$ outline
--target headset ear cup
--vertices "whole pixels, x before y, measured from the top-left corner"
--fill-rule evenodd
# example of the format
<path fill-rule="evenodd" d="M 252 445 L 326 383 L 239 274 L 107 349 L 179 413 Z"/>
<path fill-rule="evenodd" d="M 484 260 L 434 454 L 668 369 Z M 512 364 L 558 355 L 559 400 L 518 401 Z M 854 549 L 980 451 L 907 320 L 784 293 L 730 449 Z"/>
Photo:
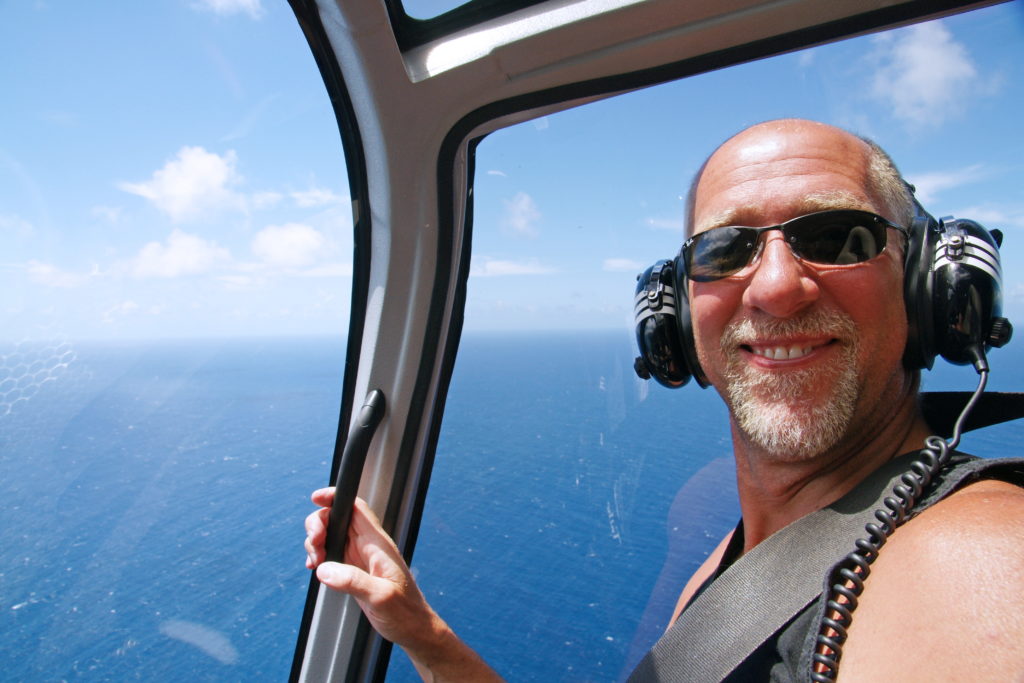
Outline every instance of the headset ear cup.
<path fill-rule="evenodd" d="M 908 336 L 903 358 L 904 367 L 913 370 L 932 367 L 936 354 L 934 337 L 935 321 L 933 309 L 933 277 L 932 266 L 938 241 L 937 224 L 931 216 L 921 210 L 910 226 L 910 234 L 906 249 L 904 275 L 904 297 L 908 326 Z"/>
<path fill-rule="evenodd" d="M 933 267 L 933 286 L 935 293 L 933 300 L 935 352 L 950 363 L 962 365 L 983 361 L 985 351 L 992 346 L 1000 346 L 1010 339 L 994 331 L 997 327 L 1006 327 L 1009 333 L 1009 322 L 1001 317 L 1001 270 L 998 239 L 975 221 L 948 217 L 941 220 L 939 232 L 941 239 L 935 248 L 935 259 Z"/>
<path fill-rule="evenodd" d="M 685 296 L 678 298 L 673 261 L 661 260 L 638 276 L 634 305 L 636 337 L 640 355 L 636 360 L 635 369 L 638 375 L 645 379 L 652 378 L 666 387 L 677 388 L 687 384 L 693 374 L 681 343 L 677 309 L 681 302 L 685 304 Z M 688 320 L 688 306 L 685 314 Z"/>
<path fill-rule="evenodd" d="M 710 384 L 699 362 L 696 349 L 688 298 L 688 292 L 687 283 L 679 275 L 682 271 L 677 262 L 674 271 L 677 275 L 677 322 L 679 329 L 680 344 L 684 359 L 693 377 L 702 388 L 707 388 Z"/>

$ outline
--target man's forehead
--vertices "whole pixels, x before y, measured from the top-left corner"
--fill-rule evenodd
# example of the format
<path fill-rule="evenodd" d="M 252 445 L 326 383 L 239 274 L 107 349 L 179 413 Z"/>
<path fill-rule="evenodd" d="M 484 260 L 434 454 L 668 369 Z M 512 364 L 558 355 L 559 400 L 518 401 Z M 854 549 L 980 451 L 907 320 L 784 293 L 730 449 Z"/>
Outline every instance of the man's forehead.
<path fill-rule="evenodd" d="M 813 192 L 793 199 L 790 204 L 792 217 L 823 211 L 838 209 L 855 209 L 874 212 L 875 208 L 866 196 L 851 191 L 837 190 Z M 707 215 L 698 217 L 694 232 L 702 232 L 716 227 L 731 226 L 761 227 L 763 207 L 760 203 L 747 203 L 729 206 Z"/>
<path fill-rule="evenodd" d="M 812 122 L 791 121 L 763 124 L 742 132 L 722 145 L 707 161 L 693 190 L 693 233 L 724 225 L 745 225 L 756 227 L 780 223 L 797 216 L 829 209 L 850 208 L 877 211 L 868 192 L 868 151 L 863 141 L 837 128 Z"/>

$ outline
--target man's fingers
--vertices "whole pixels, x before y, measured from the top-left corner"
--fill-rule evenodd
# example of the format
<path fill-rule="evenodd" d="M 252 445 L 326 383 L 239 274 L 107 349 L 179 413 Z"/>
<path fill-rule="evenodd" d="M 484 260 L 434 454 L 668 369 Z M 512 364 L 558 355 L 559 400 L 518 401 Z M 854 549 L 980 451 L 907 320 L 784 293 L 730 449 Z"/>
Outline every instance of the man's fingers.
<path fill-rule="evenodd" d="M 353 509 L 345 552 L 345 562 L 351 564 L 369 569 L 371 565 L 370 558 L 375 556 L 382 560 L 381 552 L 389 560 L 383 564 L 401 562 L 401 557 L 393 541 L 383 528 L 377 516 L 363 499 L 356 498 Z M 334 487 L 328 487 L 313 492 L 310 499 L 323 507 L 308 515 L 305 520 L 306 537 L 304 547 L 307 553 L 306 567 L 310 569 L 316 568 L 326 559 L 325 550 L 328 523 L 330 515 L 330 506 L 334 498 Z M 389 567 L 387 573 L 392 576 L 396 571 Z M 381 563 L 372 563 L 379 568 Z"/>
<path fill-rule="evenodd" d="M 312 502 L 317 505 L 323 507 L 330 507 L 333 502 L 335 491 L 335 487 L 326 487 L 314 491 L 311 495 Z"/>
<path fill-rule="evenodd" d="M 305 520 L 305 528 L 308 536 L 322 535 L 326 529 L 326 525 L 330 510 L 327 508 L 322 508 L 309 514 Z"/>
<path fill-rule="evenodd" d="M 312 569 L 324 560 L 327 523 L 330 511 L 328 508 L 322 508 L 306 516 L 305 525 L 307 536 L 304 542 L 304 547 L 307 553 L 306 567 Z"/>
<path fill-rule="evenodd" d="M 394 542 L 384 529 L 378 517 L 364 500 L 357 497 L 354 502 L 353 513 L 351 524 L 351 531 L 357 535 L 372 538 L 397 551 Z"/>

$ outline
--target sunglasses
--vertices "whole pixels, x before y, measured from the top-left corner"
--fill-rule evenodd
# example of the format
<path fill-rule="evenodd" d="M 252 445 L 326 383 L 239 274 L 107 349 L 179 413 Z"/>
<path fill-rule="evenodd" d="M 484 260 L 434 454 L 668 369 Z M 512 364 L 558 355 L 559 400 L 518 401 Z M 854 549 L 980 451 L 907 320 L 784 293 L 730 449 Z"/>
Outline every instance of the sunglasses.
<path fill-rule="evenodd" d="M 762 247 L 761 234 L 767 231 L 781 230 L 787 243 L 796 257 L 811 263 L 826 265 L 850 265 L 865 262 L 879 255 L 886 248 L 888 227 L 907 235 L 907 229 L 871 212 L 850 209 L 822 211 L 798 217 L 777 225 L 759 228 L 732 226 L 714 228 L 693 236 L 683 243 L 680 253 L 680 260 L 684 276 L 695 282 L 710 282 L 730 276 L 742 270 L 758 256 Z"/>

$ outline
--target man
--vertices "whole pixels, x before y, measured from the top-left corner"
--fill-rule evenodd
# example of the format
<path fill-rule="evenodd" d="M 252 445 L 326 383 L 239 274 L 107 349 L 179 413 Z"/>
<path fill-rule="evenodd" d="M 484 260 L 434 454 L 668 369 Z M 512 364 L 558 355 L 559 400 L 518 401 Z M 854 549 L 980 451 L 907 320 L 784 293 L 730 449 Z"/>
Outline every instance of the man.
<path fill-rule="evenodd" d="M 823 124 L 798 119 L 757 124 L 723 143 L 706 162 L 691 193 L 689 231 L 698 236 L 724 226 L 777 226 L 818 211 L 860 210 L 878 224 L 883 250 L 827 264 L 798 256 L 800 245 L 788 245 L 780 229 L 760 232 L 756 249 L 726 272 L 715 261 L 704 271 L 688 272 L 688 298 L 697 355 L 705 375 L 728 405 L 743 522 L 726 562 L 732 562 L 787 525 L 833 503 L 898 455 L 918 450 L 932 432 L 918 407 L 919 376 L 901 363 L 909 329 L 902 294 L 905 235 L 913 203 L 884 152 L 854 135 Z M 1024 490 L 1008 482 L 984 480 L 966 486 L 912 518 L 894 534 L 874 565 L 842 657 L 842 680 L 1024 680 Z M 406 649 L 427 680 L 490 680 L 498 678 L 428 607 L 396 550 L 364 505 L 357 504 L 345 565 L 323 562 L 324 510 L 307 518 L 309 563 L 326 585 L 354 595 L 378 631 Z M 722 562 L 733 539 L 730 534 L 684 588 L 676 611 L 677 616 Z M 745 663 L 757 676 L 799 679 L 770 644 L 766 651 Z M 315 492 L 313 502 L 329 506 L 330 489 Z"/>

